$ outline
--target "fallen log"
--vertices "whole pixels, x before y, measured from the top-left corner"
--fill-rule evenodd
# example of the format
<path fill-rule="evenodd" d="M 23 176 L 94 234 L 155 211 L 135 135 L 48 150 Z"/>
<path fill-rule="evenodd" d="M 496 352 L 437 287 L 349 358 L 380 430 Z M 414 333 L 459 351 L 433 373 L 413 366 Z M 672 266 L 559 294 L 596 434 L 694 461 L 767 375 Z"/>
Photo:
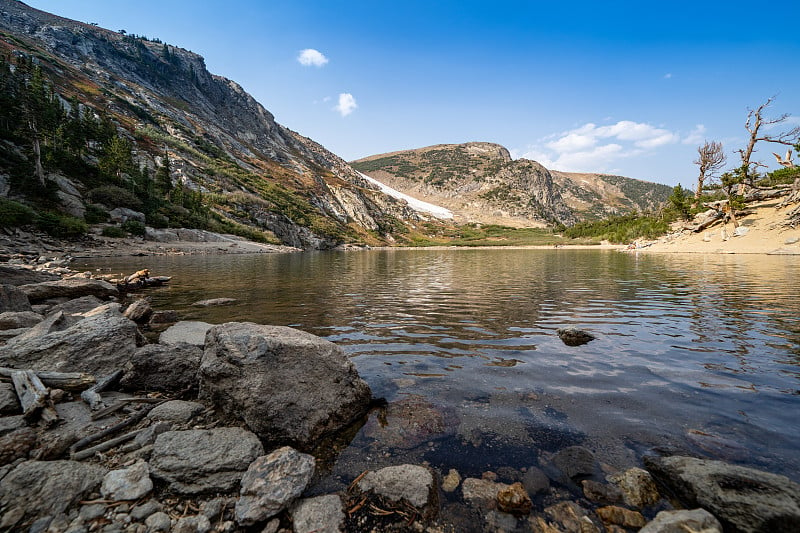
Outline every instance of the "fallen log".
<path fill-rule="evenodd" d="M 67 390 L 82 390 L 93 385 L 96 382 L 94 376 L 84 373 L 67 373 L 44 371 L 33 371 L 43 384 L 49 387 Z M 11 377 L 13 372 L 20 370 L 0 366 L 0 376 Z"/>
<path fill-rule="evenodd" d="M 134 403 L 138 402 L 143 403 L 159 403 L 165 400 L 162 398 L 132 397 L 134 398 L 125 398 L 110 406 L 91 414 L 91 420 L 98 420 L 107 416 L 121 409 L 130 403 Z"/>
<path fill-rule="evenodd" d="M 78 461 L 92 457 L 98 452 L 106 451 L 134 438 L 144 430 L 142 428 L 122 435 L 81 451 L 72 453 L 70 456 L 70 460 Z"/>
<path fill-rule="evenodd" d="M 50 426 L 58 422 L 59 418 L 55 409 L 49 396 L 49 391 L 37 376 L 35 372 L 30 370 L 20 370 L 11 372 L 11 378 L 21 405 L 23 410 L 23 417 L 29 421 L 35 420 L 39 416 L 46 426 Z"/>
<path fill-rule="evenodd" d="M 97 433 L 87 436 L 73 444 L 70 448 L 70 455 L 72 456 L 78 451 L 87 446 L 121 430 L 137 423 L 143 419 L 152 409 L 161 403 L 168 401 L 166 399 L 156 404 L 145 406 L 128 418 Z"/>
<path fill-rule="evenodd" d="M 95 385 L 86 390 L 81 393 L 81 399 L 87 403 L 92 410 L 102 409 L 105 405 L 100 394 L 98 394 L 119 381 L 124 372 L 120 369 L 110 374 L 96 383 Z"/>

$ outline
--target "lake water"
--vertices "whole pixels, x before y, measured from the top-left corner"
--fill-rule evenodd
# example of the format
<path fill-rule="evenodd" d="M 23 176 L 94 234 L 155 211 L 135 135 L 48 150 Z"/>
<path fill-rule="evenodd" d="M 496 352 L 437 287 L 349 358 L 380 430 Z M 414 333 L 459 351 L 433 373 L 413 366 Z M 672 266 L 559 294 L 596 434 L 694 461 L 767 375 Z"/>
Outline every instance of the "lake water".
<path fill-rule="evenodd" d="M 178 309 L 184 318 L 211 322 L 242 321 L 292 326 L 320 335 L 342 346 L 377 396 L 387 398 L 390 407 L 376 412 L 324 467 L 318 491 L 345 486 L 364 469 L 408 462 L 427 462 L 444 473 L 451 467 L 468 476 L 546 464 L 549 455 L 568 445 L 583 444 L 603 463 L 617 468 L 639 465 L 642 454 L 660 450 L 704 456 L 753 466 L 800 479 L 800 258 L 783 256 L 685 255 L 646 255 L 597 250 L 499 250 L 459 249 L 253 255 L 155 257 L 83 260 L 75 266 L 128 273 L 147 267 L 153 274 L 174 276 L 170 286 L 149 291 L 155 309 Z M 555 332 L 568 325 L 589 330 L 598 338 L 582 347 L 565 346 Z M 192 307 L 194 301 L 218 297 L 237 298 L 236 304 L 214 308 Z"/>

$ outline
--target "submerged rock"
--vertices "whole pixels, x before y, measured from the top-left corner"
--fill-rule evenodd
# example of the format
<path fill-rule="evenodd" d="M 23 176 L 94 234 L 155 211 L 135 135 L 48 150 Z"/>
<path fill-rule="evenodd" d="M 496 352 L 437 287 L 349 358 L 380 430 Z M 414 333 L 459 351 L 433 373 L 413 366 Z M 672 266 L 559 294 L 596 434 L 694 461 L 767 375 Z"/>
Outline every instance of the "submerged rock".
<path fill-rule="evenodd" d="M 557 330 L 557 334 L 564 344 L 571 346 L 577 346 L 585 344 L 597 338 L 592 334 L 584 330 L 573 328 L 562 328 Z"/>
<path fill-rule="evenodd" d="M 345 518 L 341 498 L 337 495 L 332 494 L 299 500 L 292 508 L 291 513 L 294 533 L 337 533 L 341 531 Z"/>
<path fill-rule="evenodd" d="M 425 467 L 407 464 L 395 466 L 386 467 L 376 471 L 370 471 L 358 483 L 359 489 L 365 492 L 372 490 L 377 494 L 389 500 L 397 502 L 404 500 L 419 509 L 429 504 L 434 481 L 431 472 Z"/>
<path fill-rule="evenodd" d="M 668 457 L 644 457 L 645 465 L 652 474 L 674 492 L 678 499 L 690 506 L 704 508 L 718 518 L 727 531 L 748 532 L 800 531 L 800 485 L 783 476 L 717 461 L 678 456 Z"/>
<path fill-rule="evenodd" d="M 652 505 L 659 501 L 660 495 L 654 481 L 648 471 L 638 468 L 632 468 L 622 473 L 611 477 L 610 481 L 617 485 L 621 490 L 626 504 L 635 508 L 642 508 L 648 505 Z"/>
<path fill-rule="evenodd" d="M 500 490 L 497 496 L 498 502 L 498 506 L 501 511 L 518 515 L 526 515 L 530 513 L 532 506 L 532 502 L 526 490 L 520 482 L 516 482 L 506 488 Z"/>
<path fill-rule="evenodd" d="M 371 400 L 371 389 L 358 375 L 354 365 L 337 345 L 308 333 L 286 327 L 260 325 L 249 323 L 228 323 L 212 327 L 207 334 L 205 350 L 200 370 L 200 398 L 211 403 L 225 416 L 244 420 L 248 427 L 269 443 L 289 443 L 302 448 L 314 446 L 322 435 L 342 429 L 367 411 Z"/>
<path fill-rule="evenodd" d="M 592 475 L 595 471 L 597 463 L 593 453 L 585 447 L 579 446 L 572 446 L 563 449 L 556 453 L 552 460 L 554 465 L 569 478 Z"/>

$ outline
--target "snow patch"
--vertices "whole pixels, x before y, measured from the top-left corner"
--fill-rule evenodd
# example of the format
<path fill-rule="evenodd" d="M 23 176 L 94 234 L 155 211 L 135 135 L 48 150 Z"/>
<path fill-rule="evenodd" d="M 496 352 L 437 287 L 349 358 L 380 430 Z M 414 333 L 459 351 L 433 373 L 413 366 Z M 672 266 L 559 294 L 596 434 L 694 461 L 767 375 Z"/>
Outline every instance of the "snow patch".
<path fill-rule="evenodd" d="M 395 198 L 405 200 L 413 210 L 420 212 L 427 213 L 437 218 L 444 219 L 453 219 L 453 213 L 446 208 L 422 201 L 392 188 L 360 172 L 359 173 L 364 179 L 378 186 L 382 192 Z"/>

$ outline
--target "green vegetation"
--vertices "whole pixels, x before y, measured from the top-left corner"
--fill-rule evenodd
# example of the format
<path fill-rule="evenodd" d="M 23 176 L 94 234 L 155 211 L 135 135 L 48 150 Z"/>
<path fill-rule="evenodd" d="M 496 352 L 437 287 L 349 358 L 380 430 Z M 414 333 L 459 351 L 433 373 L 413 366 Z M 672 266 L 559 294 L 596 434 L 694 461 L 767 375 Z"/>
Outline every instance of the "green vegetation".
<path fill-rule="evenodd" d="M 88 230 L 88 226 L 83 220 L 67 215 L 50 212 L 43 212 L 38 215 L 35 222 L 36 227 L 54 237 L 66 239 L 74 239 L 85 235 Z"/>
<path fill-rule="evenodd" d="M 144 236 L 146 228 L 142 222 L 135 220 L 127 220 L 121 224 L 120 228 L 125 232 L 137 236 Z"/>
<path fill-rule="evenodd" d="M 0 197 L 0 227 L 5 228 L 9 228 L 16 227 L 27 224 L 34 218 L 35 214 L 34 210 L 23 204 Z"/>
<path fill-rule="evenodd" d="M 438 222 L 428 222 L 420 225 L 417 231 L 411 232 L 404 236 L 404 245 L 413 247 L 434 246 L 453 246 L 474 247 L 497 246 L 551 246 L 569 244 L 595 244 L 596 240 L 586 239 L 568 241 L 549 229 L 535 228 L 517 228 L 499 225 L 484 225 L 472 223 L 459 226 L 448 225 Z"/>
<path fill-rule="evenodd" d="M 669 229 L 669 223 L 667 219 L 651 215 L 641 215 L 636 212 L 624 215 L 610 217 L 603 220 L 590 222 L 582 222 L 564 230 L 564 236 L 571 238 L 590 238 L 598 240 L 607 240 L 612 243 L 619 244 L 626 244 L 640 238 L 654 239 L 666 233 Z"/>
<path fill-rule="evenodd" d="M 106 237 L 121 238 L 127 236 L 127 232 L 118 226 L 105 226 L 102 230 L 101 235 Z"/>

